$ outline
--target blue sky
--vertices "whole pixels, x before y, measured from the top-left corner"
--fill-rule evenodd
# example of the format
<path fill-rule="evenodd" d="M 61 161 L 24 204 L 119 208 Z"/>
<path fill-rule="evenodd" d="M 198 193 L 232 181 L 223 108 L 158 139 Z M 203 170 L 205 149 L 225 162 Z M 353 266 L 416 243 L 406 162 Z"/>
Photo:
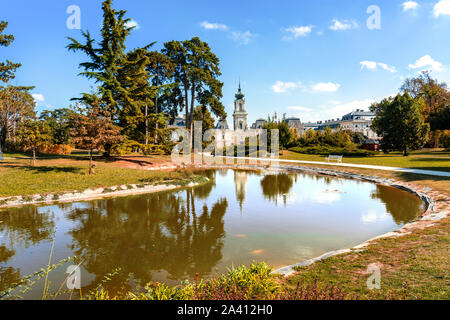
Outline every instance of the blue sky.
<path fill-rule="evenodd" d="M 208 42 L 221 61 L 224 102 L 230 122 L 232 118 L 234 96 L 240 77 L 247 102 L 250 123 L 260 117 L 265 118 L 274 112 L 300 117 L 304 121 L 326 120 L 339 117 L 355 109 L 366 109 L 370 103 L 397 92 L 404 79 L 426 69 L 432 70 L 433 75 L 441 81 L 450 82 L 450 43 L 447 38 L 450 31 L 450 0 L 408 1 L 359 0 L 275 1 L 261 0 L 193 1 L 115 0 L 114 7 L 128 10 L 128 15 L 139 26 L 129 38 L 128 45 L 130 49 L 156 41 L 158 50 L 168 40 L 184 40 L 196 36 Z M 20 0 L 11 1 L 2 0 L 0 19 L 10 22 L 7 31 L 14 34 L 16 41 L 9 47 L 0 49 L 0 61 L 7 59 L 23 63 L 13 84 L 36 86 L 34 92 L 39 110 L 66 107 L 71 104 L 70 99 L 90 90 L 91 83 L 78 75 L 78 64 L 86 59 L 82 54 L 67 52 L 68 36 L 80 39 L 80 30 L 69 30 L 66 26 L 68 5 L 78 5 L 81 10 L 81 29 L 90 31 L 97 39 L 102 20 L 101 1 L 87 0 L 42 0 L 38 1 Z M 366 13 L 370 5 L 376 5 L 380 10 L 380 29 L 368 29 L 367 22 L 372 13 Z"/>

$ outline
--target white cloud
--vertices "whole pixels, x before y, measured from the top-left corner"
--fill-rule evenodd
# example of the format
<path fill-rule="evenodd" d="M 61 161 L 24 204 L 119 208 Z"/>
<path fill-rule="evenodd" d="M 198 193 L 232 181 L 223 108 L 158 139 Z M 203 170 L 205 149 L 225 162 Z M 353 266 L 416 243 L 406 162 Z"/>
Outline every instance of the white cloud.
<path fill-rule="evenodd" d="M 310 25 L 308 26 L 294 26 L 286 28 L 287 29 L 283 30 L 291 35 L 283 37 L 283 39 L 288 40 L 296 39 L 300 37 L 305 37 L 309 35 L 312 31 L 312 29 L 316 26 Z"/>
<path fill-rule="evenodd" d="M 293 89 L 297 89 L 302 87 L 302 86 L 301 82 L 289 82 L 277 81 L 271 88 L 273 92 L 278 93 L 286 93 L 288 90 Z"/>
<path fill-rule="evenodd" d="M 362 61 L 360 62 L 361 66 L 361 69 L 365 69 L 364 68 L 371 70 L 375 70 L 377 66 L 377 62 L 373 61 Z"/>
<path fill-rule="evenodd" d="M 396 72 L 396 68 L 392 66 L 390 66 L 386 64 L 382 63 L 378 63 L 379 66 L 383 69 L 392 73 L 395 73 Z"/>
<path fill-rule="evenodd" d="M 419 4 L 417 2 L 413 1 L 407 1 L 402 3 L 403 11 L 405 12 L 409 10 L 414 10 L 418 8 Z"/>
<path fill-rule="evenodd" d="M 336 83 L 328 82 L 327 83 L 321 82 L 322 83 L 318 83 L 312 86 L 312 90 L 315 92 L 334 92 L 338 91 L 341 85 Z"/>
<path fill-rule="evenodd" d="M 436 18 L 440 16 L 441 15 L 450 15 L 450 0 L 441 0 L 437 3 L 436 3 L 433 10 L 434 10 L 434 15 Z"/>
<path fill-rule="evenodd" d="M 385 212 L 378 212 L 372 209 L 367 212 L 362 214 L 361 217 L 361 221 L 365 224 L 379 222 L 383 221 L 389 218 L 389 215 Z"/>
<path fill-rule="evenodd" d="M 443 68 L 442 63 L 439 62 L 434 60 L 429 54 L 426 55 L 420 58 L 413 64 L 409 64 L 408 68 L 413 69 L 426 69 L 426 68 L 430 69 L 434 71 L 439 71 L 437 72 L 443 71 Z"/>
<path fill-rule="evenodd" d="M 44 98 L 43 94 L 32 94 L 32 96 L 34 99 L 36 103 L 44 102 L 45 100 L 45 96 Z"/>
<path fill-rule="evenodd" d="M 200 24 L 204 29 L 209 30 L 227 30 L 228 28 L 225 24 L 217 23 L 211 23 L 207 21 L 204 21 Z"/>
<path fill-rule="evenodd" d="M 244 31 L 246 32 L 232 32 L 231 35 L 232 39 L 236 41 L 241 44 L 245 44 L 244 45 L 248 44 L 251 40 L 252 39 L 258 35 L 254 34 L 249 31 Z"/>
<path fill-rule="evenodd" d="M 331 204 L 341 199 L 341 196 L 339 192 L 331 192 L 327 190 L 325 191 L 314 193 L 311 200 L 316 203 L 323 204 Z"/>
<path fill-rule="evenodd" d="M 397 71 L 395 67 L 387 65 L 387 64 L 379 62 L 373 61 L 362 61 L 360 62 L 361 66 L 361 70 L 365 68 L 369 70 L 376 70 L 378 66 L 379 67 L 384 70 L 394 73 Z"/>
<path fill-rule="evenodd" d="M 128 28 L 134 27 L 135 31 L 136 30 L 140 29 L 140 26 L 137 21 L 131 19 L 131 20 L 126 23 L 125 26 Z"/>
<path fill-rule="evenodd" d="M 330 26 L 329 29 L 335 31 L 343 31 L 353 29 L 358 27 L 358 25 L 355 21 L 351 21 L 345 20 L 340 21 L 337 19 L 333 19 L 333 25 Z"/>

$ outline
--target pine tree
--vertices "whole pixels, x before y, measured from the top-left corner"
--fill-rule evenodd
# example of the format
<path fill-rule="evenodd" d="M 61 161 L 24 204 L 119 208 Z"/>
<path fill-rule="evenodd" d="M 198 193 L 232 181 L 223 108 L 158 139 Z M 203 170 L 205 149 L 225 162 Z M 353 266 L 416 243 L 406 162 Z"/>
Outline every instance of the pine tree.
<path fill-rule="evenodd" d="M 222 97 L 222 90 L 223 84 L 217 79 L 221 74 L 219 66 L 219 60 L 206 42 L 202 42 L 197 36 L 190 40 L 182 41 L 172 41 L 164 44 L 163 53 L 169 57 L 175 64 L 174 82 L 179 83 L 182 88 L 176 92 L 181 95 L 184 90 L 184 105 L 186 117 L 186 125 L 192 132 L 193 126 L 194 107 L 196 102 L 203 106 L 207 107 L 211 110 L 213 114 L 220 118 L 225 116 L 224 105 L 219 101 Z"/>
<path fill-rule="evenodd" d="M 154 99 L 156 96 L 156 88 L 150 84 L 150 75 L 148 69 L 150 63 L 147 48 L 139 48 L 128 53 L 125 61 L 118 74 L 118 79 L 122 86 L 122 90 L 119 99 L 122 108 L 120 114 L 120 124 L 124 129 L 125 134 L 137 140 L 141 140 L 141 136 L 144 135 L 145 144 L 148 144 L 148 137 L 149 111 L 154 105 Z M 145 126 L 145 135 L 140 131 L 143 123 Z"/>
<path fill-rule="evenodd" d="M 89 57 L 90 61 L 79 64 L 85 70 L 79 74 L 92 80 L 99 84 L 98 88 L 103 105 L 110 108 L 111 117 L 117 116 L 119 112 L 120 106 L 118 101 L 123 94 L 123 89 L 122 85 L 118 79 L 119 70 L 126 59 L 126 47 L 125 43 L 128 36 L 133 28 L 128 26 L 130 19 L 125 18 L 126 11 L 112 9 L 112 0 L 106 0 L 102 2 L 103 18 L 103 25 L 101 29 L 101 41 L 96 48 L 96 43 L 89 32 L 81 31 L 85 41 L 84 45 L 73 38 L 67 38 L 72 42 L 66 47 L 71 51 L 75 52 L 80 51 L 84 53 Z M 95 99 L 94 94 L 83 93 L 81 98 L 77 98 L 72 100 L 80 100 L 85 103 L 92 103 Z"/>
<path fill-rule="evenodd" d="M 177 113 L 177 109 L 175 112 L 172 110 L 162 110 L 160 103 L 160 97 L 162 92 L 169 92 L 175 85 L 169 82 L 174 73 L 175 66 L 173 62 L 165 55 L 157 51 L 153 51 L 148 53 L 149 63 L 147 70 L 153 77 L 151 81 L 156 91 L 156 95 L 154 103 L 155 110 L 155 114 L 158 114 L 164 111 L 167 111 L 167 113 Z M 157 120 L 156 125 L 156 133 L 154 139 L 156 145 L 158 142 L 158 133 L 159 125 Z M 146 122 L 146 138 L 148 134 L 148 119 Z M 170 107 L 175 106 L 176 109 L 176 103 Z M 170 106 L 170 104 L 166 104 L 166 106 Z M 146 139 L 146 145 L 148 142 Z"/>
<path fill-rule="evenodd" d="M 15 74 L 13 73 L 22 65 L 18 63 L 14 63 L 8 60 L 5 61 L 7 62 L 0 62 L 0 81 L 7 83 L 10 79 L 14 79 L 15 78 Z M 8 22 L 4 21 L 0 21 L 0 46 L 7 47 L 14 41 L 14 36 L 12 35 L 8 35 L 3 33 L 4 31 L 8 26 Z"/>

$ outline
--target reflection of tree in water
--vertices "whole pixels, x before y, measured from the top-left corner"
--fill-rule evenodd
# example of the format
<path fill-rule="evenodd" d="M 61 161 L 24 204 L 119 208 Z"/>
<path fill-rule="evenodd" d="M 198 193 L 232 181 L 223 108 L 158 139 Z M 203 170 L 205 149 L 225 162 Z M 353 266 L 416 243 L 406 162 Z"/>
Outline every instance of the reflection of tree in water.
<path fill-rule="evenodd" d="M 16 269 L 12 267 L 1 267 L 0 265 L 0 292 L 4 291 L 9 288 L 10 288 L 12 284 L 19 282 L 21 278 L 20 270 Z"/>
<path fill-rule="evenodd" d="M 32 206 L 15 209 L 11 209 L 1 213 L 0 233 L 3 237 L 0 237 L 0 263 L 6 263 L 15 255 L 18 248 L 27 248 L 31 245 L 35 245 L 44 240 L 50 240 L 55 229 L 54 215 L 49 210 L 45 212 L 39 212 L 39 208 Z M 12 283 L 17 282 L 20 278 L 20 270 L 10 267 L 4 267 L 0 266 L 0 291 L 9 287 Z"/>
<path fill-rule="evenodd" d="M 20 246 L 27 248 L 31 245 L 37 244 L 43 240 L 50 239 L 55 227 L 54 214 L 48 210 L 45 212 L 40 212 L 38 207 L 30 206 L 10 210 L 1 214 L 0 233 L 4 235 L 3 239 L 9 239 L 10 245 L 13 248 Z"/>
<path fill-rule="evenodd" d="M 228 206 L 226 199 L 220 200 L 209 209 L 205 206 L 196 211 L 193 188 L 177 193 L 161 193 L 144 196 L 104 200 L 91 202 L 89 208 L 74 209 L 67 217 L 75 222 L 75 228 L 69 232 L 73 239 L 72 250 L 84 260 L 83 266 L 92 274 L 97 275 L 94 283 L 98 283 L 103 277 L 114 269 L 120 267 L 124 276 L 130 273 L 142 285 L 152 280 L 152 271 L 167 271 L 169 277 L 175 280 L 209 273 L 222 257 L 223 240 L 225 236 L 223 217 Z M 184 200 L 182 193 L 186 194 Z"/>
<path fill-rule="evenodd" d="M 10 267 L 0 267 L 0 292 L 10 287 L 11 284 L 17 282 L 20 278 L 20 271 L 14 268 Z M 9 259 L 15 255 L 15 250 L 11 250 L 6 247 L 3 243 L 0 247 L 0 263 L 6 263 Z"/>
<path fill-rule="evenodd" d="M 394 220 L 398 225 L 407 223 L 415 219 L 423 208 L 423 203 L 417 198 L 411 194 L 392 187 L 377 185 L 376 187 L 376 191 L 373 192 L 371 196 L 374 199 L 380 199 L 384 204 L 387 212 L 391 214 Z"/>
<path fill-rule="evenodd" d="M 286 204 L 287 196 L 294 184 L 297 180 L 297 175 L 281 173 L 276 175 L 267 175 L 260 181 L 261 185 L 263 194 L 265 198 L 276 203 L 278 203 L 279 196 L 283 197 L 284 204 Z"/>
<path fill-rule="evenodd" d="M 196 187 L 193 191 L 194 193 L 194 197 L 198 199 L 207 199 L 209 196 L 211 192 L 216 185 L 215 176 L 215 172 L 211 170 L 207 170 L 199 173 L 205 176 L 210 180 L 209 182 Z"/>

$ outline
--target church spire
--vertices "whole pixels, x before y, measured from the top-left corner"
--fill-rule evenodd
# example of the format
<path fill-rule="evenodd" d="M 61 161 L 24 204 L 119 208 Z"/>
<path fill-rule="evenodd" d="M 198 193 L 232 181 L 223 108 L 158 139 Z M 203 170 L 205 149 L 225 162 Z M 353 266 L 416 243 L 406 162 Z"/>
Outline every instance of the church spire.
<path fill-rule="evenodd" d="M 240 100 L 244 99 L 245 95 L 242 92 L 241 87 L 241 83 L 239 78 L 239 85 L 238 92 L 235 96 L 236 100 Z"/>

